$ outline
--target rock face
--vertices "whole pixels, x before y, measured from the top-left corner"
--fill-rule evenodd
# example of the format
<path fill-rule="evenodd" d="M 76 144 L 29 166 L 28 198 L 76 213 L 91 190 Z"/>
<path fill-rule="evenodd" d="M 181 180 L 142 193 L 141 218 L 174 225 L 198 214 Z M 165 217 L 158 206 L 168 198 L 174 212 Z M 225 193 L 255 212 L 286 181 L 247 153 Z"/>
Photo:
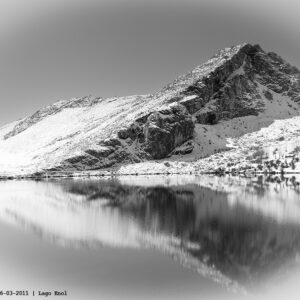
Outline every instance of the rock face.
<path fill-rule="evenodd" d="M 184 107 L 180 105 L 176 106 L 173 106 L 167 109 L 161 110 L 157 112 L 152 113 L 148 118 L 143 130 L 142 138 L 146 142 L 144 143 L 145 151 L 150 154 L 153 158 L 157 159 L 166 157 L 176 147 L 180 145 L 188 139 L 193 136 L 194 126 L 191 115 L 189 115 Z"/>
<path fill-rule="evenodd" d="M 204 125 L 213 126 L 218 123 L 249 116 L 259 116 L 272 106 L 273 98 L 290 99 L 295 105 L 294 110 L 298 110 L 297 106 L 300 99 L 300 71 L 286 62 L 275 53 L 266 53 L 257 45 L 244 44 L 221 50 L 206 63 L 181 76 L 158 92 L 151 95 L 111 98 L 107 99 L 86 97 L 57 102 L 16 123 L 12 123 L 0 130 L 0 167 L 6 172 L 18 172 L 22 169 L 28 173 L 35 171 L 73 171 L 103 169 L 122 164 L 154 159 L 162 159 L 174 154 L 181 156 L 193 152 L 193 141 L 200 126 Z M 187 143 L 188 147 L 178 148 Z M 209 127 L 208 132 L 213 131 L 213 127 Z"/>

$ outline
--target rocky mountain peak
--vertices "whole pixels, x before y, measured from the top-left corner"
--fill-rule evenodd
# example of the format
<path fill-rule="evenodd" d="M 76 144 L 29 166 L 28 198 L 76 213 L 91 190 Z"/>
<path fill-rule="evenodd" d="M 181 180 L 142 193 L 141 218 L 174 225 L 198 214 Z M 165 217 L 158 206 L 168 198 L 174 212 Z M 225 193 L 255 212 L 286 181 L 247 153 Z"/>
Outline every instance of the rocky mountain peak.
<path fill-rule="evenodd" d="M 127 163 L 139 162 L 154 159 L 161 159 L 174 155 L 194 155 L 194 159 L 203 157 L 225 148 L 226 142 L 216 131 L 216 125 L 221 123 L 230 126 L 238 118 L 260 117 L 271 122 L 275 117 L 282 118 L 298 114 L 300 97 L 300 71 L 286 62 L 278 55 L 272 52 L 267 53 L 258 45 L 244 44 L 222 49 L 205 63 L 180 76 L 158 92 L 151 95 L 109 98 L 109 99 L 86 97 L 57 102 L 16 123 L 0 135 L 0 152 L 10 151 L 10 147 L 18 147 L 18 141 L 31 140 L 32 145 L 25 145 L 26 161 L 25 168 L 53 171 L 102 169 Z M 233 137 L 247 133 L 250 127 L 244 127 L 238 131 L 234 127 L 227 134 Z M 24 153 L 20 150 L 22 158 Z M 215 139 L 217 144 L 212 144 Z M 46 155 L 47 161 L 43 160 Z"/>
<path fill-rule="evenodd" d="M 264 105 L 261 94 L 262 87 L 267 94 L 271 91 L 290 97 L 293 101 L 298 102 L 300 92 L 299 79 L 300 73 L 297 68 L 293 67 L 286 62 L 278 55 L 274 53 L 267 53 L 259 45 L 243 44 L 221 50 L 209 60 L 205 63 L 195 68 L 190 72 L 180 77 L 161 91 L 157 97 L 164 97 L 166 103 L 177 101 L 186 106 L 191 115 L 197 112 L 197 117 L 198 122 L 206 124 L 222 119 L 245 116 L 246 115 L 256 115 L 263 110 Z"/>

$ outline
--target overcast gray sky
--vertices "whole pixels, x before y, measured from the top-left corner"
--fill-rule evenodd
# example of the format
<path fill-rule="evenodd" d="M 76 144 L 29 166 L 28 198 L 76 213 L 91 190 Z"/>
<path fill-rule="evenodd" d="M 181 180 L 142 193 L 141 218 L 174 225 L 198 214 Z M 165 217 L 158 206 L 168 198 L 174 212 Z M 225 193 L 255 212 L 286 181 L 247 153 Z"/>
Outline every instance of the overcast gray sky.
<path fill-rule="evenodd" d="M 0 0 L 0 125 L 30 114 L 43 107 L 58 100 L 87 95 L 100 96 L 121 96 L 155 92 L 181 74 L 204 62 L 219 49 L 244 42 L 259 43 L 265 50 L 277 52 L 291 63 L 300 67 L 300 39 L 299 35 L 300 21 L 300 0 L 187 0 L 183 1 L 161 0 L 142 1 L 130 0 Z"/>

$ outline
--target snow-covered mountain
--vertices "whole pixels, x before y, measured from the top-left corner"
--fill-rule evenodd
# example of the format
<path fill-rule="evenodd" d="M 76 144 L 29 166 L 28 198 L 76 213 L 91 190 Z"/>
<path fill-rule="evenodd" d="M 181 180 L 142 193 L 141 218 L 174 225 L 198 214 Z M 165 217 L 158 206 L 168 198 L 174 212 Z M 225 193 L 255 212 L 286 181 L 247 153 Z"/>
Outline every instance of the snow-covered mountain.
<path fill-rule="evenodd" d="M 265 153 L 286 152 L 287 144 L 294 149 L 298 147 L 298 133 L 300 129 L 299 107 L 300 99 L 300 71 L 286 62 L 274 52 L 267 53 L 257 45 L 244 44 L 221 50 L 204 64 L 181 76 L 158 92 L 150 95 L 133 96 L 103 99 L 88 97 L 59 101 L 35 113 L 31 116 L 4 126 L 0 130 L 0 174 L 30 174 L 40 172 L 76 172 L 109 169 L 113 168 L 117 172 L 122 173 L 192 171 L 207 171 L 218 168 L 239 165 L 246 155 L 251 163 L 252 156 L 259 150 Z M 276 148 L 284 140 L 284 147 Z"/>

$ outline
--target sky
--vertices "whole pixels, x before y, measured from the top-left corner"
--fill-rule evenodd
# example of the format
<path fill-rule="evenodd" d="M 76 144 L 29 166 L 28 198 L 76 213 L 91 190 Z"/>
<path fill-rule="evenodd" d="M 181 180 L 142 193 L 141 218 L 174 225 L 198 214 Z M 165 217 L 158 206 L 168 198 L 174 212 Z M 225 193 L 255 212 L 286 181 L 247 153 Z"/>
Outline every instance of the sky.
<path fill-rule="evenodd" d="M 299 16 L 300 6 L 299 0 L 160 0 L 143 1 L 132 0 L 0 0 L 0 126 L 33 113 L 37 110 L 58 100 L 80 97 L 87 95 L 109 97 L 154 93 L 180 75 L 209 59 L 219 49 L 245 42 L 260 44 L 264 50 L 276 52 L 292 64 L 300 67 L 300 40 L 299 36 L 300 20 Z"/>

